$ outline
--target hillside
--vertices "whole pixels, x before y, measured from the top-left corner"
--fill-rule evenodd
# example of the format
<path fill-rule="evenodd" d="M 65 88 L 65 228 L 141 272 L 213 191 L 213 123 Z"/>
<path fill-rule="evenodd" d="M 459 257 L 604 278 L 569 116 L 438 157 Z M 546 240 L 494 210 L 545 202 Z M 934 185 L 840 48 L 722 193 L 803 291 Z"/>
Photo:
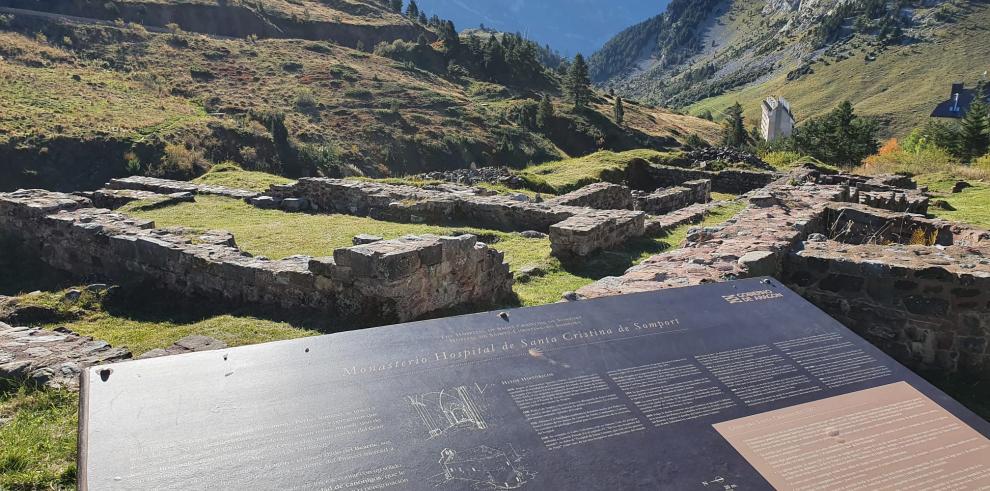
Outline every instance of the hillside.
<path fill-rule="evenodd" d="M 84 2 L 7 1 L 0 4 L 44 8 L 46 12 L 0 11 L 0 135 L 0 160 L 13 163 L 0 168 L 1 188 L 42 187 L 71 190 L 94 188 L 112 177 L 136 173 L 185 178 L 197 176 L 215 162 L 232 160 L 248 168 L 292 176 L 319 174 L 385 176 L 476 165 L 506 164 L 518 166 L 597 151 L 676 147 L 691 134 L 714 140 L 719 129 L 707 121 L 629 103 L 624 127 L 612 122 L 610 101 L 602 97 L 590 111 L 572 112 L 560 97 L 556 75 L 549 72 L 526 79 L 491 80 L 472 72 L 448 72 L 441 42 L 423 45 L 384 36 L 355 49 L 339 43 L 301 39 L 287 29 L 279 36 L 199 34 L 189 30 L 206 25 L 161 28 L 126 22 L 131 8 L 172 8 L 175 13 L 200 1 L 115 1 L 122 18 L 112 22 L 93 17 L 63 17 L 61 13 L 110 16 Z M 318 26 L 327 15 L 336 22 L 361 21 L 368 29 L 413 24 L 370 1 L 298 2 L 229 2 L 229 8 L 244 10 L 246 5 L 264 5 L 270 19 L 300 19 L 301 24 Z M 541 93 L 553 95 L 556 115 L 544 128 L 535 128 L 533 115 Z M 429 32 L 426 41 L 437 36 L 417 22 L 415 32 Z M 379 45 L 381 56 L 368 52 Z"/>
<path fill-rule="evenodd" d="M 777 0 L 713 0 L 704 2 L 673 2 L 668 12 L 620 34 L 591 58 L 592 72 L 600 86 L 614 88 L 618 93 L 652 103 L 683 108 L 694 115 L 709 110 L 716 115 L 737 100 L 743 104 L 750 122 L 759 121 L 759 101 L 772 94 L 785 95 L 800 121 L 826 112 L 845 99 L 854 102 L 857 112 L 882 118 L 885 136 L 899 135 L 924 122 L 935 105 L 948 97 L 949 84 L 961 80 L 972 86 L 990 65 L 989 6 L 986 2 L 959 0 L 915 1 L 845 0 L 840 2 Z"/>

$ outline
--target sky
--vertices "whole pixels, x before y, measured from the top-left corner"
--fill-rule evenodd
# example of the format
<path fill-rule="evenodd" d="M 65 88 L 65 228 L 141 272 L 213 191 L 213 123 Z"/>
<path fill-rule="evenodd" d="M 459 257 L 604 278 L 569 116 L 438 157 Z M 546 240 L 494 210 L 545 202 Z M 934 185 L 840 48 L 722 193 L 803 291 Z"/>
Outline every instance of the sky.
<path fill-rule="evenodd" d="M 542 44 L 548 44 L 565 56 L 572 56 L 577 53 L 589 56 L 613 36 L 625 28 L 661 13 L 670 0 L 417 0 L 417 4 L 429 16 L 436 15 L 454 22 L 457 29 L 476 28 L 483 23 L 486 27 L 509 32 L 518 32 Z"/>

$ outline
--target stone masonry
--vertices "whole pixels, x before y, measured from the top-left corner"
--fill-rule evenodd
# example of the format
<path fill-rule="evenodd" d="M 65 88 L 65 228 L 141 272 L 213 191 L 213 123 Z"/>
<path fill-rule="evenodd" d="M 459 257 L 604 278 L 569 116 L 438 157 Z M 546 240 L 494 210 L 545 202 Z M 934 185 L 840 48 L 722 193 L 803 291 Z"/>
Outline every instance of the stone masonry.
<path fill-rule="evenodd" d="M 443 310 L 469 305 L 492 305 L 511 296 L 512 275 L 501 253 L 477 242 L 475 236 L 447 237 L 409 237 L 334 251 L 334 257 L 318 258 L 298 256 L 277 260 L 256 258 L 236 248 L 229 233 L 194 234 L 182 229 L 156 229 L 152 221 L 134 219 L 105 209 L 92 208 L 88 199 L 72 195 L 36 190 L 23 190 L 0 195 L 0 233 L 19 239 L 29 250 L 38 251 L 41 259 L 52 266 L 78 276 L 106 277 L 119 282 L 141 282 L 191 296 L 220 302 L 264 306 L 292 310 L 315 310 L 353 321 L 402 322 Z"/>
<path fill-rule="evenodd" d="M 606 210 L 633 209 L 633 194 L 627 187 L 606 182 L 601 182 L 588 185 L 572 192 L 547 200 L 546 203 L 550 205 L 558 205 L 584 207 Z"/>
<path fill-rule="evenodd" d="M 249 199 L 257 196 L 261 193 L 248 190 L 209 185 L 197 184 L 190 182 L 178 181 L 141 176 L 133 176 L 125 178 L 113 179 L 106 184 L 106 188 L 120 190 L 125 189 L 151 192 L 161 194 L 184 193 L 224 196 L 239 199 Z"/>
<path fill-rule="evenodd" d="M 291 209 L 342 213 L 398 222 L 461 223 L 507 231 L 538 231 L 550 234 L 554 253 L 563 257 L 585 256 L 595 251 L 616 246 L 644 233 L 644 212 L 614 209 L 604 213 L 591 208 L 551 203 L 534 203 L 503 196 L 484 196 L 448 193 L 401 185 L 392 185 L 344 179 L 304 178 L 293 184 L 272 187 L 265 197 L 282 204 L 291 203 Z M 571 194 L 572 199 L 580 202 L 613 203 L 616 186 L 595 186 L 588 194 Z M 621 196 L 629 192 L 622 187 Z"/>
<path fill-rule="evenodd" d="M 640 194 L 635 197 L 635 209 L 647 212 L 652 215 L 664 215 L 691 205 L 707 203 L 711 198 L 711 180 L 703 180 L 687 181 L 679 186 L 658 190 L 648 194 Z"/>
<path fill-rule="evenodd" d="M 714 171 L 683 168 L 679 167 L 654 165 L 646 167 L 645 171 L 652 180 L 654 185 L 659 188 L 679 186 L 688 181 L 703 180 L 711 180 L 711 191 L 735 194 L 742 194 L 768 185 L 781 175 L 774 173 L 735 169 L 728 169 L 720 171 Z"/>
<path fill-rule="evenodd" d="M 683 249 L 652 257 L 618 277 L 605 278 L 578 291 L 577 298 L 591 298 L 757 276 L 774 276 L 850 327 L 908 365 L 969 372 L 990 380 L 990 241 L 990 232 L 904 212 L 905 202 L 913 210 L 927 202 L 922 193 L 906 188 L 880 189 L 870 187 L 905 185 L 896 178 L 865 184 L 870 179 L 853 176 L 828 176 L 811 169 L 800 169 L 764 188 L 747 195 L 751 205 L 720 227 L 692 230 Z M 864 204 L 863 193 L 892 192 L 905 198 L 871 202 L 888 210 Z"/>
<path fill-rule="evenodd" d="M 59 388 L 73 389 L 78 387 L 78 376 L 84 368 L 93 365 L 121 361 L 131 357 L 130 351 L 119 348 L 113 348 L 103 341 L 95 341 L 91 338 L 77 335 L 63 328 L 52 331 L 42 329 L 25 327 L 13 327 L 0 322 L 0 382 L 9 381 L 16 383 L 29 382 L 33 384 Z"/>

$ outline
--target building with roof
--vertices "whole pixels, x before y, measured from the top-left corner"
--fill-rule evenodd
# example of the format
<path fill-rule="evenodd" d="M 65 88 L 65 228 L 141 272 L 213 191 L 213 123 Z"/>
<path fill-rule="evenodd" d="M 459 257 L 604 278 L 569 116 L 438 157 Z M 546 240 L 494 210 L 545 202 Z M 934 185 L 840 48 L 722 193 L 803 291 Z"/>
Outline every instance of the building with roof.
<path fill-rule="evenodd" d="M 762 102 L 762 107 L 763 111 L 761 123 L 761 134 L 766 141 L 773 141 L 779 138 L 789 137 L 793 132 L 795 121 L 789 103 L 785 98 L 776 96 L 771 96 Z"/>
<path fill-rule="evenodd" d="M 976 99 L 977 95 L 975 90 L 965 88 L 963 83 L 952 83 L 949 99 L 938 104 L 930 116 L 936 118 L 960 119 L 964 117 L 970 106 Z"/>

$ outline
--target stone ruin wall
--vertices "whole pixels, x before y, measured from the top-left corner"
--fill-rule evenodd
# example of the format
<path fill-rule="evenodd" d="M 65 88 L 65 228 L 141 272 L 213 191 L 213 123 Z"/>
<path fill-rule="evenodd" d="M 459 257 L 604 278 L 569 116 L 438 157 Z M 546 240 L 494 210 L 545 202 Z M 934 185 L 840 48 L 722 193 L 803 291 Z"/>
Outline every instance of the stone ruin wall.
<path fill-rule="evenodd" d="M 484 196 L 434 191 L 409 186 L 384 184 L 344 179 L 304 178 L 293 184 L 272 187 L 266 196 L 249 200 L 256 205 L 280 206 L 284 209 L 306 210 L 356 215 L 397 222 L 450 224 L 457 223 L 512 232 L 533 231 L 548 233 L 554 253 L 562 257 L 585 256 L 595 251 L 614 247 L 645 233 L 645 216 L 643 212 L 624 209 L 610 209 L 606 212 L 587 207 L 564 205 L 553 202 L 535 203 L 504 196 Z M 589 190 L 582 190 L 557 198 L 565 202 L 578 202 L 608 207 L 619 201 L 629 206 L 631 199 L 628 189 L 613 185 L 595 185 Z"/>
<path fill-rule="evenodd" d="M 904 212 L 926 209 L 928 198 L 910 188 L 895 188 L 896 179 L 880 180 L 852 177 L 825 176 L 813 170 L 801 169 L 749 195 L 750 206 L 720 227 L 691 230 L 684 248 L 653 257 L 628 270 L 623 276 L 606 278 L 579 290 L 572 299 L 590 298 L 758 276 L 774 276 L 867 339 L 909 366 L 967 372 L 990 380 L 990 232 Z M 895 198 L 876 201 L 866 198 L 878 193 Z M 868 206 L 864 201 L 890 209 Z"/>
<path fill-rule="evenodd" d="M 733 194 L 743 194 L 766 186 L 781 176 L 779 174 L 735 169 L 728 169 L 720 171 L 710 171 L 669 166 L 650 165 L 644 168 L 646 174 L 652 181 L 655 188 L 666 188 L 680 186 L 689 181 L 707 180 L 711 182 L 711 191 Z"/>
<path fill-rule="evenodd" d="M 601 182 L 588 185 L 569 193 L 548 200 L 544 203 L 551 205 L 559 205 L 581 207 L 586 207 L 604 210 L 634 209 L 634 199 L 632 191 L 628 187 L 606 182 Z"/>
<path fill-rule="evenodd" d="M 689 206 L 693 204 L 703 204 L 709 202 L 711 198 L 711 181 L 706 179 L 691 181 L 687 181 L 676 187 L 661 189 L 649 194 L 638 194 L 635 198 L 635 209 L 640 210 L 652 215 L 664 215 Z"/>
<path fill-rule="evenodd" d="M 26 248 L 37 251 L 45 263 L 76 276 L 109 278 L 119 282 L 142 282 L 192 297 L 240 305 L 263 306 L 286 310 L 318 311 L 355 322 L 402 322 L 435 312 L 468 305 L 491 305 L 511 297 L 512 275 L 501 253 L 477 242 L 475 236 L 445 237 L 424 236 L 385 241 L 334 251 L 334 257 L 316 258 L 298 256 L 277 260 L 252 257 L 236 247 L 230 234 L 218 233 L 198 235 L 182 229 L 156 229 L 151 221 L 134 219 L 105 209 L 93 208 L 87 198 L 46 191 L 24 190 L 0 195 L 0 233 L 20 240 Z"/>

